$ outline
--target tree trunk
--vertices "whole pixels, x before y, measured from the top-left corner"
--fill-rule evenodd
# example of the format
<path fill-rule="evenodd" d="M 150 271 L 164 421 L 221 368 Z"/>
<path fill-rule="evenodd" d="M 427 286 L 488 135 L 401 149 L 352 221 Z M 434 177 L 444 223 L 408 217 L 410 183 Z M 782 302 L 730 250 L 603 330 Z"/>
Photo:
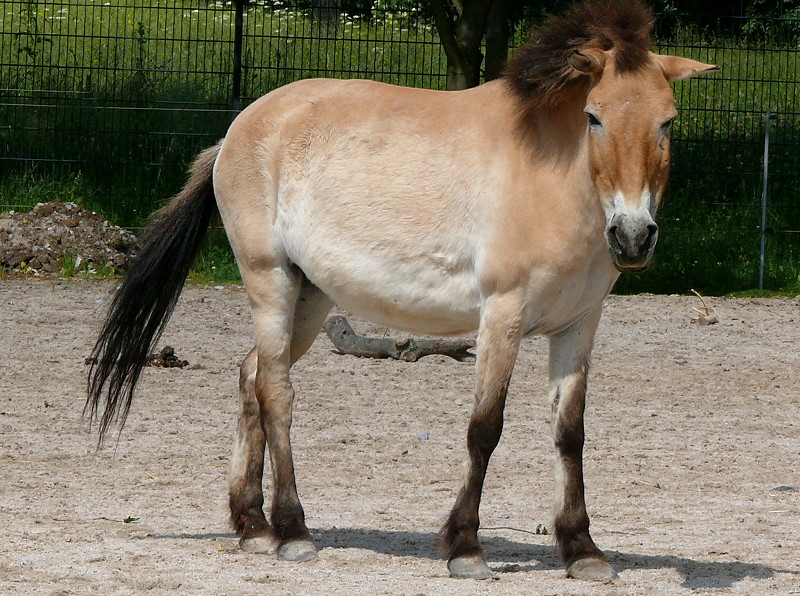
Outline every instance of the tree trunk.
<path fill-rule="evenodd" d="M 437 29 L 447 57 L 448 90 L 457 90 L 477 86 L 481 82 L 480 69 L 483 58 L 481 51 L 481 43 L 486 31 L 489 13 L 493 3 L 506 4 L 507 0 L 463 0 L 457 15 L 453 18 L 444 4 L 445 0 L 430 0 Z"/>
<path fill-rule="evenodd" d="M 508 4 L 508 0 L 495 0 L 492 4 L 488 17 L 486 32 L 485 80 L 489 81 L 500 77 L 508 57 L 508 51 L 510 32 Z"/>
<path fill-rule="evenodd" d="M 312 36 L 317 38 L 330 37 L 336 37 L 338 31 L 341 11 L 341 0 L 312 0 L 312 9 L 311 13 L 312 27 Z"/>

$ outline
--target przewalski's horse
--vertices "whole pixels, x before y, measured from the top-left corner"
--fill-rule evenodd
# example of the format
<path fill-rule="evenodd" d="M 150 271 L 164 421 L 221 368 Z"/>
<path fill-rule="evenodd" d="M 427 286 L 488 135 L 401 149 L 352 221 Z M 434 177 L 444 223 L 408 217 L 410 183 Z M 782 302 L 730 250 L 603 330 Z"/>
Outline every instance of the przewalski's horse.
<path fill-rule="evenodd" d="M 620 272 L 645 269 L 658 239 L 654 217 L 667 179 L 671 122 L 677 114 L 669 82 L 717 68 L 688 59 L 657 55 L 650 51 L 651 11 L 638 1 L 589 0 L 541 26 L 510 63 L 503 78 L 466 91 L 446 92 L 404 88 L 366 81 L 306 80 L 282 87 L 253 103 L 235 119 L 223 141 L 199 155 L 186 187 L 153 218 L 142 239 L 142 247 L 116 295 L 94 351 L 86 412 L 94 417 L 105 400 L 100 426 L 101 438 L 115 419 L 125 420 L 144 361 L 166 325 L 209 220 L 218 209 L 237 260 L 252 310 L 256 344 L 240 366 L 241 412 L 229 471 L 231 518 L 245 551 L 276 552 L 280 559 L 302 561 L 318 556 L 296 490 L 290 436 L 293 394 L 289 368 L 310 347 L 333 304 L 382 325 L 411 332 L 445 335 L 478 330 L 475 403 L 467 434 L 468 473 L 441 535 L 453 577 L 491 577 L 477 536 L 481 493 L 487 464 L 501 434 L 506 393 L 522 337 L 535 333 L 550 339 L 549 379 L 557 480 L 554 536 L 570 577 L 609 578 L 615 573 L 590 536 L 582 470 L 583 419 L 589 358 L 603 302 Z M 262 485 L 265 445 L 269 450 L 273 480 L 270 520 L 264 516 Z"/>

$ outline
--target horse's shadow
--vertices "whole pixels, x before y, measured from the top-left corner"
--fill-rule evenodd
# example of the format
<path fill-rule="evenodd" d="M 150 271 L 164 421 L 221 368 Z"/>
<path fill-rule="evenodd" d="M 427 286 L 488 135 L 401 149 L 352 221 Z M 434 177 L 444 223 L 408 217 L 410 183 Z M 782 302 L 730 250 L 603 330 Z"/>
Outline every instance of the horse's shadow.
<path fill-rule="evenodd" d="M 684 577 L 683 587 L 694 589 L 711 588 L 727 588 L 747 578 L 764 580 L 773 577 L 775 573 L 792 573 L 800 576 L 800 570 L 784 570 L 757 563 L 729 562 L 704 562 L 673 555 L 647 555 L 606 550 L 612 564 L 616 571 L 648 569 L 675 569 Z M 319 548 L 361 548 L 384 554 L 396 556 L 413 556 L 440 559 L 441 555 L 437 547 L 437 537 L 431 533 L 423 533 L 334 527 L 312 531 Z M 552 546 L 513 541 L 502 537 L 484 535 L 480 538 L 491 568 L 500 572 L 517 572 L 563 569 L 563 564 Z M 499 567 L 491 562 L 501 560 L 507 564 Z"/>
<path fill-rule="evenodd" d="M 736 562 L 704 562 L 673 555 L 646 555 L 605 550 L 616 571 L 651 569 L 674 569 L 684 577 L 683 587 L 693 589 L 728 588 L 747 578 L 762 580 L 769 579 L 777 573 L 787 573 L 800 576 L 800 570 L 774 569 L 765 564 Z M 409 556 L 441 559 L 436 535 L 431 533 L 331 527 L 333 528 L 311 530 L 319 549 L 336 548 L 358 548 L 393 556 Z M 481 541 L 491 568 L 501 573 L 564 569 L 553 546 L 519 542 L 496 536 L 482 536 Z M 196 539 L 235 538 L 232 533 L 214 533 L 208 534 L 150 535 L 149 539 Z M 499 560 L 506 562 L 505 566 L 499 567 L 492 562 Z"/>

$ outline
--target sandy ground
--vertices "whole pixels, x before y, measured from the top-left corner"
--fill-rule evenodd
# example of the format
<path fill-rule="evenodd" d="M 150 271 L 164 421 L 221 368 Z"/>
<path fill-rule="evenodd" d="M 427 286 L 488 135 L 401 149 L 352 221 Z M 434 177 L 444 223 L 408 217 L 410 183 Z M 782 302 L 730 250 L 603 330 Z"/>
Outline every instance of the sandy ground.
<path fill-rule="evenodd" d="M 568 581 L 548 537 L 535 532 L 550 523 L 553 453 L 547 427 L 545 339 L 525 340 L 511 388 L 504 436 L 490 466 L 482 508 L 482 538 L 488 560 L 500 579 L 485 582 L 449 579 L 434 539 L 458 488 L 474 366 L 433 355 L 416 363 L 362 359 L 334 354 L 324 335 L 293 370 L 297 395 L 293 436 L 300 494 L 321 553 L 317 563 L 293 564 L 241 552 L 227 525 L 226 471 L 237 406 L 237 368 L 252 339 L 242 288 L 188 287 L 161 345 L 168 344 L 193 365 L 190 369 L 147 369 L 125 431 L 100 451 L 80 417 L 84 399 L 85 365 L 111 287 L 111 283 L 0 280 L 0 566 L 0 594 L 390 594 L 394 595 L 551 594 L 800 594 L 800 299 L 712 299 L 721 323 L 703 328 L 689 322 L 697 298 L 657 296 L 611 297 L 597 338 L 587 414 L 586 482 L 594 539 L 609 555 L 621 578 L 610 585 Z M 371 327 L 353 322 L 362 333 Z"/>

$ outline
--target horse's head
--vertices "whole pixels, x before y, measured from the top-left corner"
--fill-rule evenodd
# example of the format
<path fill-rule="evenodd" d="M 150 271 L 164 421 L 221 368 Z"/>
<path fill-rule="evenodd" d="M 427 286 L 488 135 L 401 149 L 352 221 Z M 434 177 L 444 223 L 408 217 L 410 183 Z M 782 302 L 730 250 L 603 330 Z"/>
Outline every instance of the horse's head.
<path fill-rule="evenodd" d="M 637 64 L 624 64 L 614 50 L 589 49 L 573 53 L 568 62 L 579 73 L 590 76 L 592 81 L 585 106 L 589 164 L 593 184 L 601 201 L 606 219 L 605 238 L 613 263 L 619 271 L 641 271 L 647 268 L 658 237 L 658 228 L 654 219 L 668 175 L 671 125 L 677 114 L 670 82 L 714 70 L 719 67 L 680 57 L 658 55 L 648 51 Z"/>

